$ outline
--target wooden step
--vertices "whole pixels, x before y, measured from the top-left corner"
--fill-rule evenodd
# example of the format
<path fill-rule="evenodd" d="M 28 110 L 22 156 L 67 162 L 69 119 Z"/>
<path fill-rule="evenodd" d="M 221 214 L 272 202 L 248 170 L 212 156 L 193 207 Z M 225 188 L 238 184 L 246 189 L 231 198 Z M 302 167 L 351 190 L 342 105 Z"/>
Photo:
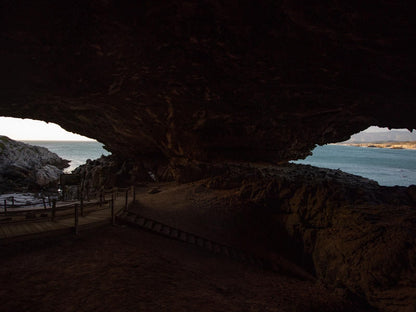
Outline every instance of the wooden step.
<path fill-rule="evenodd" d="M 211 251 L 213 250 L 212 242 L 207 240 L 205 242 L 205 248 L 206 248 Z"/>
<path fill-rule="evenodd" d="M 153 229 L 155 232 L 159 232 L 161 231 L 163 226 L 161 226 L 163 225 L 159 223 L 155 223 L 153 227 Z"/>
<path fill-rule="evenodd" d="M 124 221 L 125 220 L 128 222 L 135 223 L 136 216 L 134 215 L 128 215 L 124 217 Z"/>
<path fill-rule="evenodd" d="M 213 252 L 217 254 L 220 254 L 221 253 L 221 249 L 220 245 L 216 244 L 213 244 Z"/>
<path fill-rule="evenodd" d="M 230 252 L 228 247 L 226 246 L 221 246 L 221 252 L 228 257 L 230 256 Z"/>
<path fill-rule="evenodd" d="M 198 246 L 203 247 L 204 247 L 204 240 L 202 238 L 198 237 L 197 239 L 196 237 L 196 242 Z"/>
<path fill-rule="evenodd" d="M 170 232 L 170 236 L 174 238 L 177 238 L 179 233 L 178 234 L 178 230 L 174 228 L 172 228 Z"/>
<path fill-rule="evenodd" d="M 149 220 L 147 220 L 144 225 L 144 228 L 151 230 L 153 229 L 154 223 L 153 221 Z"/>
<path fill-rule="evenodd" d="M 187 241 L 187 235 L 186 233 L 181 231 L 179 234 L 179 239 L 185 242 Z"/>
<path fill-rule="evenodd" d="M 135 223 L 140 226 L 144 226 L 146 220 L 144 219 L 146 218 L 139 217 L 137 219 L 136 217 Z"/>
<path fill-rule="evenodd" d="M 161 230 L 161 233 L 165 235 L 170 236 L 171 228 L 168 226 L 164 225 Z"/>
<path fill-rule="evenodd" d="M 195 236 L 191 234 L 188 234 L 188 242 L 192 244 L 195 244 L 196 242 Z"/>

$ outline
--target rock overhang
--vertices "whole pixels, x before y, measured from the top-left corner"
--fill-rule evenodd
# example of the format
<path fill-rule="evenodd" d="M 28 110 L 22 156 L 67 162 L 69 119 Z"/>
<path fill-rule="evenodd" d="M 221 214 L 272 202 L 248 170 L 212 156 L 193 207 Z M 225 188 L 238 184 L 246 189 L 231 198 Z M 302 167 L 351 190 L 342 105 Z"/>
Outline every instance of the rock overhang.
<path fill-rule="evenodd" d="M 282 162 L 307 156 L 315 145 L 341 141 L 371 125 L 414 128 L 416 88 L 414 50 L 410 44 L 416 36 L 410 1 L 371 4 L 354 1 L 347 4 L 273 1 L 246 1 L 221 3 L 213 0 L 198 1 L 133 2 L 125 1 L 43 1 L 34 3 L 1 0 L 2 16 L 0 59 L 3 85 L 0 97 L 0 115 L 31 118 L 59 123 L 63 128 L 100 140 L 113 154 L 130 159 L 145 157 L 165 159 L 181 165 L 194 162 L 253 161 Z"/>

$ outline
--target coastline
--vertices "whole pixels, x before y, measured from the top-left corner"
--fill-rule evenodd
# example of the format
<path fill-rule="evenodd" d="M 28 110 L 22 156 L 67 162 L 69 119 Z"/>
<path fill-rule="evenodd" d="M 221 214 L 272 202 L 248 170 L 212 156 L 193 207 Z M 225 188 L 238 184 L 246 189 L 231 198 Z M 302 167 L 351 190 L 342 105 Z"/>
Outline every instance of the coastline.
<path fill-rule="evenodd" d="M 333 145 L 351 146 L 362 147 L 377 148 L 398 149 L 403 149 L 416 150 L 416 141 L 393 142 L 389 141 L 391 142 L 372 142 L 352 143 L 333 143 Z"/>

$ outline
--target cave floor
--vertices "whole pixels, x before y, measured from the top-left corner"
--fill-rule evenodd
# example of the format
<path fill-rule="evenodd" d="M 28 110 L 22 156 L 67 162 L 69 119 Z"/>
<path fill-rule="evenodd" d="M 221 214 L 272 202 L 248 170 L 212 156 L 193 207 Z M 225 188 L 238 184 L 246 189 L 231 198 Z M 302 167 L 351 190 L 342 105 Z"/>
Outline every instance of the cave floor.
<path fill-rule="evenodd" d="M 178 184 L 174 182 L 149 184 L 136 189 L 136 202 L 130 206 L 128 210 L 134 213 L 189 233 L 206 238 L 220 244 L 228 245 L 260 257 L 268 259 L 284 269 L 294 272 L 300 271 L 304 274 L 309 274 L 301 268 L 302 264 L 301 257 L 298 252 L 293 250 L 292 242 L 283 237 L 283 233 L 276 232 L 276 228 L 271 229 L 269 223 L 270 214 L 266 211 L 259 213 L 258 208 L 249 205 L 236 203 L 232 198 L 239 189 L 212 189 L 206 186 L 206 181 L 202 180 L 185 184 Z"/>
<path fill-rule="evenodd" d="M 326 289 L 322 285 L 263 270 L 231 260 L 219 255 L 214 255 L 189 245 L 126 226 L 108 226 L 81 233 L 78 237 L 70 236 L 43 239 L 6 245 L 0 248 L 0 296 L 1 300 L 0 311 L 338 311 L 363 310 L 340 295 Z"/>

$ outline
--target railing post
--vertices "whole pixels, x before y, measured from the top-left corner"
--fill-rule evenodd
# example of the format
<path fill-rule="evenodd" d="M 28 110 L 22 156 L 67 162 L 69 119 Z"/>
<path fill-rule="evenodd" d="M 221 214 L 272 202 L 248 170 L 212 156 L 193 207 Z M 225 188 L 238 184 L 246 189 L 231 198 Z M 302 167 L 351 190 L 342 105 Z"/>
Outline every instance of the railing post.
<path fill-rule="evenodd" d="M 56 199 L 53 199 L 52 204 L 52 221 L 55 221 L 56 209 Z"/>
<path fill-rule="evenodd" d="M 127 188 L 125 196 L 125 208 L 127 211 L 128 203 L 128 192 L 129 192 L 128 188 Z"/>
<path fill-rule="evenodd" d="M 114 206 L 114 193 L 112 193 L 111 204 L 111 211 L 112 225 L 115 225 L 115 221 Z"/>
<path fill-rule="evenodd" d="M 4 214 L 7 215 L 7 203 L 5 198 L 4 203 Z"/>
<path fill-rule="evenodd" d="M 79 220 L 78 211 L 78 204 L 75 204 L 75 213 L 74 228 L 75 235 L 78 235 L 78 220 L 79 222 L 78 218 Z"/>
<path fill-rule="evenodd" d="M 12 207 L 16 206 L 15 205 L 15 200 L 13 195 L 12 197 Z"/>
<path fill-rule="evenodd" d="M 84 217 L 84 212 L 83 197 L 83 190 L 81 187 L 80 196 L 81 194 L 80 199 L 80 204 L 81 216 Z"/>
<path fill-rule="evenodd" d="M 45 209 L 47 209 L 46 204 L 45 198 L 43 196 L 42 200 L 44 208 Z"/>
<path fill-rule="evenodd" d="M 133 203 L 135 203 L 136 199 L 136 192 L 135 185 L 132 186 L 133 190 Z"/>

